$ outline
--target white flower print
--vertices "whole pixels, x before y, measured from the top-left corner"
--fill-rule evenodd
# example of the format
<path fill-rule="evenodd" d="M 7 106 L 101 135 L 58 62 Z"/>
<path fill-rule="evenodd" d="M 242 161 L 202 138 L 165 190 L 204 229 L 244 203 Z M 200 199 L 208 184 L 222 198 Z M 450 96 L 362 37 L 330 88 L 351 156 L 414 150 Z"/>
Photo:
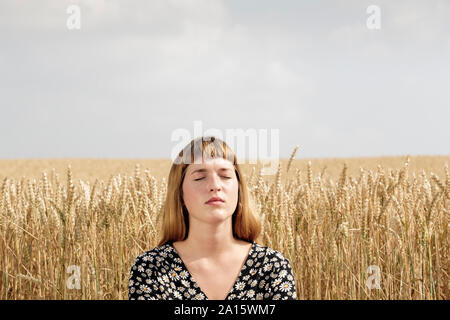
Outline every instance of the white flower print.
<path fill-rule="evenodd" d="M 196 292 L 196 290 L 191 288 L 192 289 L 188 289 L 188 293 L 192 295 L 194 295 Z"/>
<path fill-rule="evenodd" d="M 180 258 L 176 257 L 175 259 L 174 257 L 174 262 L 180 264 L 181 264 L 182 260 Z"/>
<path fill-rule="evenodd" d="M 171 271 L 169 271 L 169 276 L 171 280 L 178 280 L 179 278 L 178 274 L 173 270 Z"/>
<path fill-rule="evenodd" d="M 130 300 L 157 300 L 161 299 L 176 300 L 186 299 L 203 300 L 207 298 L 190 274 L 170 242 L 160 247 L 157 247 L 142 254 L 135 258 L 129 273 L 128 291 Z M 289 262 L 281 253 L 270 248 L 253 243 L 249 254 L 236 280 L 234 285 L 226 299 L 231 300 L 240 299 L 244 300 L 287 299 L 297 299 L 295 282 Z"/>
<path fill-rule="evenodd" d="M 179 266 L 174 266 L 173 269 L 174 271 L 179 272 L 183 269 Z"/>
<path fill-rule="evenodd" d="M 195 299 L 198 300 L 202 300 L 206 297 L 201 293 L 199 293 L 195 295 Z"/>
<path fill-rule="evenodd" d="M 181 283 L 186 287 L 190 287 L 190 282 L 185 280 L 181 280 Z"/>
<path fill-rule="evenodd" d="M 146 285 L 142 284 L 141 286 L 140 284 L 140 290 L 147 293 L 151 291 L 149 287 Z"/>
<path fill-rule="evenodd" d="M 283 282 L 280 287 L 280 291 L 285 292 L 290 292 L 291 286 L 291 284 L 290 283 L 286 281 L 287 282 Z"/>
<path fill-rule="evenodd" d="M 237 282 L 235 286 L 236 290 L 243 290 L 244 286 L 245 288 L 245 283 L 243 282 Z"/>
<path fill-rule="evenodd" d="M 265 264 L 263 268 L 264 271 L 266 272 L 272 270 L 272 265 L 270 262 L 269 264 Z"/>
<path fill-rule="evenodd" d="M 278 286 L 281 282 L 281 280 L 277 278 L 273 283 L 274 286 Z"/>

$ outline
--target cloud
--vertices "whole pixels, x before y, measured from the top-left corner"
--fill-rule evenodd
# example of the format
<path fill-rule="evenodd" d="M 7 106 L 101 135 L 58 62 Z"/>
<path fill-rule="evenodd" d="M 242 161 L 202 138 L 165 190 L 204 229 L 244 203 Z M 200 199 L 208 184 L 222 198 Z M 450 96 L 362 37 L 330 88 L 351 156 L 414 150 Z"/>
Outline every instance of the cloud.
<path fill-rule="evenodd" d="M 193 120 L 203 120 L 205 128 L 280 128 L 285 156 L 289 156 L 293 146 L 304 140 L 310 143 L 302 155 L 344 150 L 354 144 L 371 151 L 371 145 L 364 145 L 363 137 L 376 137 L 381 128 L 386 129 L 386 136 L 400 133 L 390 132 L 396 123 L 397 132 L 404 132 L 420 122 L 420 106 L 428 101 L 429 109 L 442 107 L 449 91 L 444 90 L 445 72 L 449 67 L 448 23 L 444 16 L 449 4 L 445 2 L 403 2 L 381 1 L 382 29 L 376 32 L 366 29 L 366 2 L 348 1 L 314 3 L 284 2 L 276 5 L 271 1 L 255 2 L 256 8 L 238 1 L 188 0 L 117 1 L 12 1 L 0 1 L 0 34 L 3 40 L 0 55 L 2 98 L 10 108 L 1 110 L 2 116 L 11 119 L 1 130 L 20 137 L 31 136 L 34 150 L 19 145 L 12 138 L 2 142 L 4 155 L 41 149 L 50 154 L 53 149 L 45 144 L 45 138 L 64 139 L 61 152 L 83 152 L 83 146 L 76 143 L 78 139 L 93 141 L 92 137 L 98 137 L 99 147 L 86 146 L 85 153 L 139 152 L 139 143 L 149 144 L 145 137 L 152 136 L 152 149 L 160 151 L 170 142 L 170 131 L 180 127 L 191 129 Z M 81 7 L 81 31 L 71 31 L 66 28 L 67 8 L 72 3 Z M 399 121 L 408 107 L 408 124 Z M 114 150 L 115 140 L 121 147 Z"/>

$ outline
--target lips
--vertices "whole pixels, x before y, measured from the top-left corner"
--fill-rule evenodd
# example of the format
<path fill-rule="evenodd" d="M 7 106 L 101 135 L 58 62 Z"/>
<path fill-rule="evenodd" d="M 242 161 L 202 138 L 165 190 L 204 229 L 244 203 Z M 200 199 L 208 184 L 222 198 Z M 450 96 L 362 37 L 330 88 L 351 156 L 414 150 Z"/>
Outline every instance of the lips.
<path fill-rule="evenodd" d="M 213 197 L 209 199 L 206 203 L 206 204 L 216 202 L 222 202 L 223 204 L 224 200 L 218 197 Z"/>

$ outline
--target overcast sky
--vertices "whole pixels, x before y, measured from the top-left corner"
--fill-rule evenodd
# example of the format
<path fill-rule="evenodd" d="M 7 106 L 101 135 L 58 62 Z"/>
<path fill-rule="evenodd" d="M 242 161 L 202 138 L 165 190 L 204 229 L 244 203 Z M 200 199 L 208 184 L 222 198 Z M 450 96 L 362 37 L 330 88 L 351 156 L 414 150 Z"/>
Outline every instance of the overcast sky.
<path fill-rule="evenodd" d="M 279 130 L 279 157 L 288 157 L 297 144 L 300 148 L 296 158 L 408 155 L 450 155 L 450 0 L 347 1 L 253 0 L 158 0 L 126 1 L 0 0 L 0 158 L 54 158 L 59 157 L 120 158 L 169 158 L 178 141 L 171 141 L 172 134 L 182 128 L 194 136 L 194 121 L 201 121 L 203 129 L 216 128 L 225 134 L 227 129 Z M 374 13 L 365 11 L 371 4 L 380 8 L 380 29 L 368 29 L 367 21 Z M 73 3 L 80 8 L 80 29 L 69 29 L 66 22 L 75 16 L 66 9 Z"/>

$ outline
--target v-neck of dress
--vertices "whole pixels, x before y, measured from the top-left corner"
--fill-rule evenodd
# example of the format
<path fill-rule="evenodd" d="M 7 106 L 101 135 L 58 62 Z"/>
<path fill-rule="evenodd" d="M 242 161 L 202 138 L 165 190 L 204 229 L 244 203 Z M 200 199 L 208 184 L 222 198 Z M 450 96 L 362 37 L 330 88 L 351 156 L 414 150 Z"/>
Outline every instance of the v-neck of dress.
<path fill-rule="evenodd" d="M 253 241 L 247 256 L 244 262 L 241 267 L 239 274 L 233 284 L 233 285 L 224 300 L 228 300 L 229 297 L 233 292 L 237 283 L 241 280 L 242 272 L 246 266 L 247 262 L 250 258 L 254 250 L 255 242 Z M 206 300 L 210 300 L 206 294 L 202 289 L 188 269 L 185 264 L 183 260 L 173 245 L 172 241 L 168 243 L 172 248 L 175 255 L 180 259 L 182 267 L 188 274 L 192 282 L 196 285 L 197 285 L 199 291 L 205 296 Z"/>

